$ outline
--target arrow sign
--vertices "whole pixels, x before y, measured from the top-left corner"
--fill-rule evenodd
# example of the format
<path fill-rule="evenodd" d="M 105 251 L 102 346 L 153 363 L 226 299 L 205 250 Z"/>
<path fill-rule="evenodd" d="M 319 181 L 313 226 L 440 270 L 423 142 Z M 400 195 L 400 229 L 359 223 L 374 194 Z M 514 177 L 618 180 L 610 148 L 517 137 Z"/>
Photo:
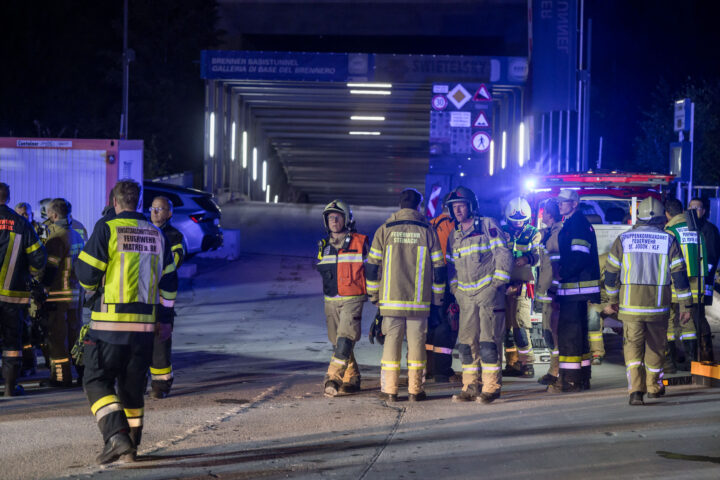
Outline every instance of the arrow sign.
<path fill-rule="evenodd" d="M 481 84 L 480 86 L 473 97 L 473 101 L 492 101 L 492 98 L 488 89 L 485 84 Z"/>
<path fill-rule="evenodd" d="M 489 123 L 487 119 L 487 118 L 483 112 L 480 112 L 475 121 L 473 124 L 473 127 L 478 128 L 485 128 L 489 127 Z"/>

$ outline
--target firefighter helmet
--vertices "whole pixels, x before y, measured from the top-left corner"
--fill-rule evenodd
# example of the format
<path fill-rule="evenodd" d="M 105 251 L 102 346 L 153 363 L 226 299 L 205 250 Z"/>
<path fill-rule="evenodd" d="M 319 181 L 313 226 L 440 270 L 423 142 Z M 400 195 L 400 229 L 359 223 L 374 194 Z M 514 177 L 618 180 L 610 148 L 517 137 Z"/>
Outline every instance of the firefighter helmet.
<path fill-rule="evenodd" d="M 661 217 L 665 215 L 665 209 L 663 204 L 657 199 L 653 197 L 648 197 L 642 200 L 638 206 L 638 218 L 643 221 L 648 221 L 655 217 Z"/>
<path fill-rule="evenodd" d="M 40 215 L 42 220 L 46 220 L 48 219 L 48 215 L 47 208 L 52 200 L 52 198 L 44 198 L 39 201 L 40 209 Z"/>
<path fill-rule="evenodd" d="M 354 231 L 354 221 L 352 211 L 349 205 L 342 200 L 336 199 L 329 203 L 323 210 L 323 220 L 326 231 L 330 232 L 328 220 L 328 215 L 331 213 L 338 213 L 342 215 L 344 219 L 345 227 L 350 231 Z"/>
<path fill-rule="evenodd" d="M 462 202 L 467 203 L 470 211 L 470 217 L 477 213 L 478 207 L 477 199 L 474 193 L 468 188 L 461 186 L 459 186 L 451 192 L 446 202 L 451 218 L 455 221 L 457 221 L 453 209 L 453 203 Z"/>
<path fill-rule="evenodd" d="M 505 209 L 505 217 L 508 222 L 517 225 L 522 224 L 522 225 L 526 224 L 530 221 L 532 214 L 531 208 L 527 200 L 521 197 L 517 197 L 510 200 Z"/>

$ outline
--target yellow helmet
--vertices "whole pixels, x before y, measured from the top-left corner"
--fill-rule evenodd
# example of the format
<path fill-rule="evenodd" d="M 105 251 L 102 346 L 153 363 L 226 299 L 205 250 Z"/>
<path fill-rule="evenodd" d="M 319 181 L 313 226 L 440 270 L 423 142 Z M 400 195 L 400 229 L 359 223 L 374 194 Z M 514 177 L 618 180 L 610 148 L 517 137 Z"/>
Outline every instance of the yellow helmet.
<path fill-rule="evenodd" d="M 527 200 L 521 197 L 517 197 L 510 200 L 505 209 L 505 216 L 507 221 L 521 223 L 525 224 L 529 222 L 532 216 L 531 208 Z"/>
<path fill-rule="evenodd" d="M 328 215 L 331 213 L 339 213 L 343 216 L 346 228 L 350 231 L 354 231 L 354 221 L 352 211 L 349 205 L 342 200 L 336 199 L 326 205 L 323 211 L 323 220 L 326 231 L 330 231 L 328 223 Z"/>
<path fill-rule="evenodd" d="M 643 221 L 648 221 L 655 217 L 663 217 L 665 214 L 665 209 L 663 204 L 657 199 L 653 197 L 647 197 L 640 202 L 637 209 L 638 218 Z"/>

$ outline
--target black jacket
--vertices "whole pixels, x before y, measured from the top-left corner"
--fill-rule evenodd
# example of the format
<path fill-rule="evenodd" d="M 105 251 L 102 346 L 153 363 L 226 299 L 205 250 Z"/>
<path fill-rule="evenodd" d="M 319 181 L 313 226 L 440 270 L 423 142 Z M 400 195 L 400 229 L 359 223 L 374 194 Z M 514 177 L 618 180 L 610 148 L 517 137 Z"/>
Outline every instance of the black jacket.
<path fill-rule="evenodd" d="M 701 232 L 705 239 L 707 251 L 707 259 L 709 270 L 709 274 L 706 280 L 706 284 L 710 285 L 711 289 L 714 284 L 714 280 L 720 258 L 720 232 L 714 224 L 708 221 L 701 221 Z"/>
<path fill-rule="evenodd" d="M 186 253 L 183 245 L 184 237 L 182 233 L 172 225 L 169 220 L 159 228 L 165 235 L 173 255 L 173 259 L 177 270 L 180 267 L 184 260 Z"/>
<path fill-rule="evenodd" d="M 573 215 L 566 219 L 558 236 L 560 255 L 559 267 L 560 285 L 557 291 L 557 300 L 561 303 L 575 301 L 589 301 L 597 304 L 601 303 L 600 296 L 600 272 L 596 236 L 593 228 L 586 218 L 580 211 L 576 211 Z"/>
<path fill-rule="evenodd" d="M 30 296 L 26 282 L 32 273 L 36 273 L 45 266 L 47 258 L 46 249 L 39 240 L 34 228 L 26 219 L 5 205 L 0 205 L 0 302 L 19 304 L 27 304 Z"/>

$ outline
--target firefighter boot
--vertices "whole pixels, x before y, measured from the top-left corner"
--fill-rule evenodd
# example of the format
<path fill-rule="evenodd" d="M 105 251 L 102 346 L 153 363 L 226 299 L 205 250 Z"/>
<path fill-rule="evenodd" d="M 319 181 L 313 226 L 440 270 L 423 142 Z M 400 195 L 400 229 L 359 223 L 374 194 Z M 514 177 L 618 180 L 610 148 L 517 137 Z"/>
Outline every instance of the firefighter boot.
<path fill-rule="evenodd" d="M 522 365 L 519 360 L 519 356 L 516 346 L 506 347 L 505 350 L 506 367 L 502 371 L 502 376 L 512 377 L 516 377 L 523 376 L 523 369 Z"/>
<path fill-rule="evenodd" d="M 582 390 L 580 379 L 573 377 L 564 369 L 560 369 L 558 380 L 554 383 L 548 386 L 547 391 L 548 393 L 553 394 L 574 393 L 583 391 Z"/>
<path fill-rule="evenodd" d="M 559 357 L 556 352 L 552 352 L 550 359 L 550 365 L 547 373 L 537 381 L 543 385 L 549 385 L 554 383 L 557 381 L 559 373 Z"/>
<path fill-rule="evenodd" d="M 135 448 L 130 452 L 124 454 L 119 457 L 119 460 L 123 462 L 135 462 L 137 454 L 137 449 L 141 441 L 142 435 L 142 426 L 139 427 L 132 427 L 131 426 L 129 436 Z"/>
<path fill-rule="evenodd" d="M 632 392 L 629 397 L 629 405 L 637 406 L 638 405 L 644 405 L 643 396 L 643 392 L 635 391 L 637 392 Z"/>
<path fill-rule="evenodd" d="M 21 376 L 31 376 L 35 375 L 37 367 L 37 359 L 33 345 L 29 344 L 23 346 L 22 359 Z"/>
<path fill-rule="evenodd" d="M 500 367 L 498 364 L 495 368 L 486 366 L 483 368 L 482 375 L 482 391 L 476 400 L 484 404 L 488 404 L 500 397 L 501 388 L 500 379 Z"/>
<path fill-rule="evenodd" d="M 381 371 L 381 393 L 388 397 L 391 401 L 392 397 L 397 398 L 400 368 L 400 362 L 387 362 L 383 361 Z"/>
<path fill-rule="evenodd" d="M 357 362 L 355 361 L 354 354 L 351 354 L 347 367 L 342 378 L 342 383 L 339 392 L 345 394 L 351 394 L 360 392 L 361 378 Z"/>
<path fill-rule="evenodd" d="M 107 464 L 115 461 L 122 456 L 134 452 L 136 448 L 135 448 L 130 437 L 127 433 L 121 432 L 110 437 L 106 443 L 102 452 L 96 458 L 97 464 Z"/>
<path fill-rule="evenodd" d="M 699 361 L 704 362 L 710 362 L 714 363 L 714 355 L 712 343 L 712 333 L 704 333 L 699 335 Z"/>
<path fill-rule="evenodd" d="M 50 374 L 49 385 L 52 387 L 72 387 L 72 376 L 70 359 L 68 358 L 62 359 L 50 360 Z"/>
<path fill-rule="evenodd" d="M 458 403 L 475 401 L 477 398 L 477 384 L 471 384 L 469 385 L 464 385 L 463 388 L 459 394 L 454 394 L 452 397 L 452 402 Z"/>
<path fill-rule="evenodd" d="M 425 399 L 426 395 L 424 391 L 424 366 L 417 368 L 408 368 L 408 385 L 409 401 L 421 401 Z"/>
<path fill-rule="evenodd" d="M 2 373 L 4 378 L 4 397 L 11 397 L 22 393 L 21 387 L 17 387 L 16 384 L 20 368 L 19 362 L 15 361 L 15 359 L 10 359 L 7 357 L 3 357 Z"/>
<path fill-rule="evenodd" d="M 668 341 L 665 353 L 665 360 L 663 368 L 664 373 L 672 374 L 677 373 L 678 367 L 676 363 L 676 359 L 677 351 L 674 339 Z"/>
<path fill-rule="evenodd" d="M 690 340 L 684 340 L 682 341 L 685 352 L 685 362 L 678 367 L 684 371 L 691 371 L 691 363 L 697 359 L 698 342 L 695 338 Z"/>

